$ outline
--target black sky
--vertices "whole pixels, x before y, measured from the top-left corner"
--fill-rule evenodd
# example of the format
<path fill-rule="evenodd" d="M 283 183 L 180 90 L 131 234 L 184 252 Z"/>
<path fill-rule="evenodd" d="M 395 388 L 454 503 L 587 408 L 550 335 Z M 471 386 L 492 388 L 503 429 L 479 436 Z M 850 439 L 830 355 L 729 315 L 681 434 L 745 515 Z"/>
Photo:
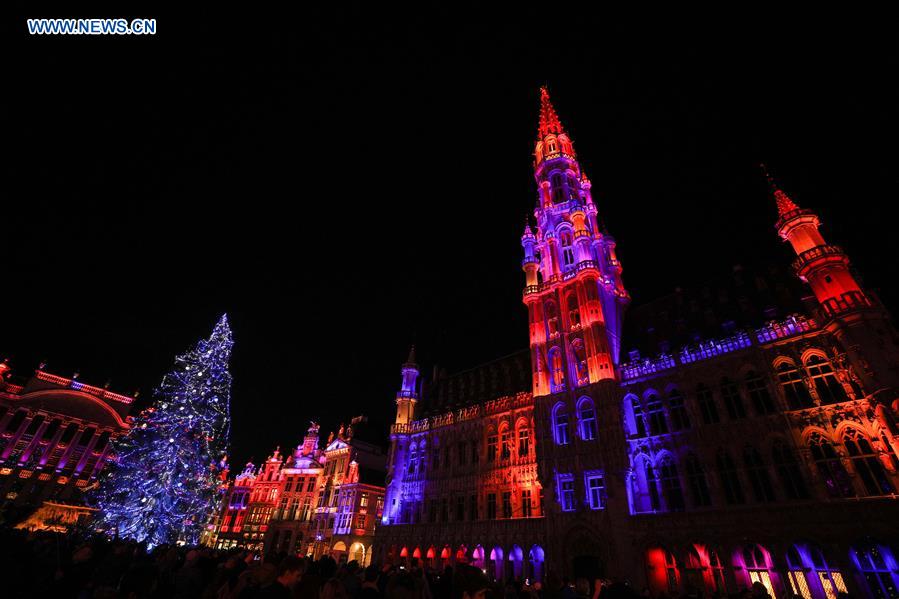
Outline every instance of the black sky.
<path fill-rule="evenodd" d="M 2 240 L 4 280 L 0 350 L 22 374 L 45 358 L 51 371 L 66 375 L 79 368 L 85 381 L 149 393 L 177 353 L 208 332 L 221 312 L 230 313 L 235 333 L 233 414 L 234 460 L 260 459 L 275 445 L 295 444 L 311 417 L 329 426 L 362 410 L 386 419 L 409 343 L 415 340 L 423 363 L 457 370 L 526 346 L 519 236 L 535 196 L 531 167 L 540 86 L 546 83 L 593 185 L 601 216 L 618 242 L 626 283 L 636 303 L 728 271 L 733 264 L 791 259 L 773 231 L 774 210 L 756 167 L 765 160 L 797 202 L 820 213 L 828 241 L 841 244 L 890 308 L 899 305 L 894 261 L 899 245 L 888 211 L 897 196 L 896 39 L 845 21 L 824 26 L 732 17 L 714 27 L 648 27 L 645 22 L 523 8 L 494 14 L 458 12 L 423 4 L 413 13 L 367 4 L 289 15 L 211 12 L 195 17 L 146 11 L 133 15 L 159 18 L 157 37 L 29 37 L 24 16 L 86 16 L 30 12 L 4 21 L 3 36 L 11 45 L 5 63 Z"/>

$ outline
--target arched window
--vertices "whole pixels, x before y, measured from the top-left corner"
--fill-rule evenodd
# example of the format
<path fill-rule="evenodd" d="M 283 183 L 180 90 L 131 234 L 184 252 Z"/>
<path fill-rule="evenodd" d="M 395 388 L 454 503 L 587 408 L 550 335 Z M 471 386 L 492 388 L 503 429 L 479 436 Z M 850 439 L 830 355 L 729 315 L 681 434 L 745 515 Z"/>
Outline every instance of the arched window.
<path fill-rule="evenodd" d="M 557 445 L 567 445 L 569 442 L 569 423 L 568 414 L 564 404 L 560 402 L 553 407 L 552 418 L 554 435 L 554 439 Z"/>
<path fill-rule="evenodd" d="M 575 257 L 573 245 L 573 237 L 570 231 L 566 229 L 560 233 L 560 240 L 562 255 L 563 268 L 567 270 L 575 264 Z"/>
<path fill-rule="evenodd" d="M 679 477 L 676 465 L 670 456 L 666 456 L 661 462 L 659 470 L 660 472 L 660 480 L 667 510 L 672 511 L 684 511 L 684 499 Z"/>
<path fill-rule="evenodd" d="M 562 175 L 558 173 L 554 173 L 551 177 L 552 198 L 553 204 L 558 204 L 564 202 L 565 200 Z M 549 144 L 549 153 L 554 153 L 556 148 L 555 143 L 551 141 Z"/>
<path fill-rule="evenodd" d="M 721 382 L 721 392 L 728 415 L 732 420 L 746 418 L 746 412 L 737 384 L 724 377 Z"/>
<path fill-rule="evenodd" d="M 668 399 L 668 406 L 673 430 L 683 430 L 691 428 L 688 414 L 685 405 L 685 401 L 683 395 L 676 389 L 672 389 L 669 394 Z"/>
<path fill-rule="evenodd" d="M 583 342 L 580 338 L 576 338 L 571 343 L 571 351 L 574 361 L 577 380 L 577 386 L 583 386 L 589 384 L 589 372 L 587 362 L 586 353 Z"/>
<path fill-rule="evenodd" d="M 847 401 L 849 399 L 843 386 L 837 379 L 832 367 L 830 363 L 819 355 L 815 354 L 808 358 L 805 363 L 807 371 L 814 385 L 820 401 L 825 404 Z"/>
<path fill-rule="evenodd" d="M 572 176 L 568 174 L 567 181 L 568 191 L 568 195 L 570 200 L 579 200 L 579 194 L 578 192 L 579 188 L 576 179 Z"/>
<path fill-rule="evenodd" d="M 747 446 L 744 451 L 744 462 L 747 474 L 750 481 L 754 497 L 757 502 L 770 502 L 775 501 L 775 496 L 767 468 L 759 452 L 753 446 Z"/>
<path fill-rule="evenodd" d="M 687 479 L 693 505 L 697 507 L 711 506 L 711 497 L 706 477 L 703 468 L 696 455 L 691 453 L 686 456 L 685 463 Z"/>
<path fill-rule="evenodd" d="M 714 592 L 720 595 L 727 595 L 727 586 L 725 581 L 723 564 L 717 551 L 713 549 L 708 549 L 709 559 L 709 564 L 714 584 L 715 585 Z"/>
<path fill-rule="evenodd" d="M 766 551 L 758 545 L 749 545 L 744 548 L 742 556 L 750 583 L 760 582 L 767 590 L 770 596 L 776 599 L 777 595 L 774 591 L 773 585 L 770 576 L 770 564 L 769 557 Z"/>
<path fill-rule="evenodd" d="M 580 434 L 581 439 L 587 441 L 595 440 L 597 436 L 597 428 L 594 404 L 591 398 L 587 397 L 582 397 L 578 403 L 578 414 Z"/>
<path fill-rule="evenodd" d="M 632 412 L 633 420 L 633 427 L 632 434 L 638 437 L 645 437 L 647 433 L 646 424 L 641 402 L 637 396 L 631 396 L 629 408 Z"/>
<path fill-rule="evenodd" d="M 867 495 L 890 494 L 894 492 L 893 486 L 887 477 L 885 470 L 867 438 L 854 429 L 849 429 L 843 439 L 847 454 L 852 461 L 853 466 L 863 482 Z"/>
<path fill-rule="evenodd" d="M 651 435 L 656 435 L 668 433 L 668 428 L 663 405 L 661 399 L 655 393 L 651 393 L 646 397 L 648 418 L 649 418 L 649 427 Z"/>
<path fill-rule="evenodd" d="M 563 390 L 565 381 L 564 366 L 561 350 L 557 347 L 553 347 L 549 352 L 549 360 L 551 372 L 552 386 L 552 391 L 555 392 Z"/>
<path fill-rule="evenodd" d="M 833 497 L 854 497 L 855 493 L 850 480 L 836 451 L 831 442 L 818 433 L 812 433 L 809 439 L 810 450 L 820 476 L 824 482 L 828 492 Z"/>
<path fill-rule="evenodd" d="M 413 443 L 410 448 L 407 472 L 408 475 L 414 475 L 416 471 L 417 456 L 416 451 L 416 445 Z"/>
<path fill-rule="evenodd" d="M 807 549 L 811 558 L 812 566 L 816 575 L 824 590 L 827 599 L 837 599 L 837 593 L 848 593 L 842 573 L 838 570 L 831 567 L 822 549 L 814 545 L 810 545 Z"/>
<path fill-rule="evenodd" d="M 530 431 L 526 424 L 521 424 L 518 429 L 518 457 L 526 457 L 529 455 L 530 443 Z"/>
<path fill-rule="evenodd" d="M 500 426 L 500 460 L 508 460 L 511 456 L 512 442 L 512 432 L 508 426 Z"/>
<path fill-rule="evenodd" d="M 808 493 L 803 476 L 793 453 L 789 447 L 782 441 L 778 441 L 774 443 L 772 450 L 772 457 L 777 473 L 786 496 L 790 499 L 804 499 L 808 498 Z"/>
<path fill-rule="evenodd" d="M 697 388 L 697 402 L 699 406 L 704 424 L 714 424 L 720 422 L 720 418 L 715 400 L 712 392 L 707 386 L 700 384 Z"/>
<path fill-rule="evenodd" d="M 790 546 L 786 553 L 787 569 L 787 576 L 793 595 L 806 599 L 812 599 L 812 595 L 805 574 L 805 566 L 798 550 L 795 546 Z"/>
<path fill-rule="evenodd" d="M 767 386 L 764 380 L 754 371 L 750 371 L 746 377 L 746 387 L 755 412 L 759 415 L 771 414 L 775 411 L 775 407 Z"/>
<path fill-rule="evenodd" d="M 660 510 L 660 498 L 655 471 L 648 459 L 645 462 L 645 477 L 647 488 L 647 492 L 650 500 L 650 504 L 652 511 L 656 512 Z"/>
<path fill-rule="evenodd" d="M 717 459 L 717 466 L 719 475 L 725 495 L 726 502 L 729 504 L 743 504 L 745 500 L 736 465 L 727 450 L 721 449 L 718 454 Z"/>
<path fill-rule="evenodd" d="M 813 402 L 807 386 L 803 380 L 802 375 L 798 368 L 791 361 L 783 361 L 777 367 L 778 378 L 788 404 L 791 409 L 801 409 L 811 407 Z"/>
<path fill-rule="evenodd" d="M 581 323 L 578 301 L 576 293 L 568 294 L 567 301 L 566 301 L 570 325 L 572 329 L 580 327 Z"/>
<path fill-rule="evenodd" d="M 853 548 L 853 557 L 867 584 L 871 596 L 877 599 L 894 599 L 899 596 L 899 589 L 893 572 L 896 568 L 896 561 L 889 549 L 872 543 Z"/>

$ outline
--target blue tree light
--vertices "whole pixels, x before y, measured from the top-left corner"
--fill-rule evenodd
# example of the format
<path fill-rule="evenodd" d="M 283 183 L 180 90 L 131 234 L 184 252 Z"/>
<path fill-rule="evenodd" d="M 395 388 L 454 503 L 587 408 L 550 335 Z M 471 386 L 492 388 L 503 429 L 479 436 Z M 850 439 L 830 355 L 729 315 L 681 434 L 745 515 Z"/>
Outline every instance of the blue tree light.
<path fill-rule="evenodd" d="M 221 484 L 230 437 L 230 391 L 232 379 L 228 368 L 233 342 L 227 315 L 222 315 L 210 337 L 176 358 L 174 369 L 165 376 L 154 394 L 154 404 L 135 417 L 129 433 L 112 443 L 116 460 L 106 472 L 92 498 L 93 505 L 99 510 L 93 524 L 95 529 L 108 535 L 145 541 L 150 545 L 180 542 L 196 544 L 209 517 L 218 508 L 222 497 Z"/>

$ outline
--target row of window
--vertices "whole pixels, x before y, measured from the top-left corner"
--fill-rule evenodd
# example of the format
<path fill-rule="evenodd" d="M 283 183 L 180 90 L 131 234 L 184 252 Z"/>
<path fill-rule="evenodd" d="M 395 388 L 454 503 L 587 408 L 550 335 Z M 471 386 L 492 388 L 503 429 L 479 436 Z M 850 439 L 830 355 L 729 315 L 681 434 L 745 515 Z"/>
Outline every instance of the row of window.
<path fill-rule="evenodd" d="M 590 397 L 584 396 L 577 401 L 576 408 L 576 419 L 577 433 L 580 440 L 585 441 L 593 441 L 597 439 L 598 435 L 595 406 L 593 401 Z M 557 445 L 568 445 L 571 441 L 571 435 L 569 414 L 566 404 L 559 401 L 553 408 L 552 413 L 553 438 Z"/>
<path fill-rule="evenodd" d="M 482 511 L 478 495 L 436 498 L 425 501 L 406 500 L 402 502 L 396 524 L 406 524 L 473 521 L 484 519 L 488 520 L 538 517 L 542 511 L 542 490 L 523 489 L 517 494 L 510 491 L 485 493 L 483 503 L 484 511 Z"/>
<path fill-rule="evenodd" d="M 664 434 L 674 431 L 689 429 L 691 424 L 684 397 L 678 389 L 672 389 L 665 401 L 654 391 L 645 392 L 643 401 L 635 395 L 628 395 L 625 399 L 629 433 L 636 437 Z M 832 403 L 846 401 L 850 398 L 828 362 L 818 355 L 813 355 L 805 362 L 809 379 L 813 383 L 815 394 L 822 403 Z M 791 361 L 783 360 L 778 362 L 778 376 L 790 409 L 810 408 L 814 403 L 810 390 L 796 366 Z M 776 412 L 775 403 L 764 379 L 754 371 L 749 371 L 744 380 L 746 392 L 754 414 L 762 416 Z M 717 387 L 729 420 L 746 419 L 748 412 L 738 384 L 725 376 Z M 701 384 L 696 388 L 696 402 L 703 424 L 715 424 L 721 422 L 721 414 L 714 394 L 708 386 Z"/>
<path fill-rule="evenodd" d="M 515 454 L 520 458 L 525 458 L 531 456 L 531 432 L 529 428 L 520 427 L 515 431 L 506 428 L 499 433 L 492 433 L 487 436 L 485 458 L 486 462 L 490 463 L 508 460 Z M 454 446 L 457 466 L 477 465 L 480 460 L 480 446 L 478 441 L 460 441 Z M 441 448 L 433 448 L 430 453 L 430 470 L 435 471 L 451 468 L 452 464 L 453 445 L 448 444 Z M 410 476 L 420 476 L 424 474 L 426 462 L 426 453 L 423 448 L 419 448 L 413 444 L 410 449 L 409 457 L 406 466 L 406 474 Z"/>
<path fill-rule="evenodd" d="M 815 432 L 810 436 L 809 447 L 819 475 L 831 497 L 838 498 L 895 494 L 895 488 L 880 459 L 867 438 L 856 429 L 847 429 L 842 442 L 844 454 L 859 477 L 860 486 L 856 488 L 832 442 Z M 679 467 L 673 456 L 666 453 L 654 463 L 643 453 L 634 458 L 631 500 L 631 512 L 636 513 L 685 510 L 687 504 L 682 488 Z M 773 502 L 778 500 L 768 465 L 760 452 L 754 446 L 746 445 L 738 462 L 727 449 L 722 448 L 716 455 L 715 468 L 725 502 L 730 505 L 745 504 L 749 495 L 757 503 Z M 810 495 L 806 482 L 794 454 L 784 442 L 778 441 L 772 447 L 771 462 L 782 491 L 782 498 L 789 500 L 807 499 Z M 690 453 L 684 459 L 685 477 L 692 507 L 700 508 L 712 505 L 712 498 L 704 467 L 696 454 Z M 748 483 L 749 494 L 740 473 L 741 468 Z"/>
<path fill-rule="evenodd" d="M 785 553 L 784 568 L 775 567 L 771 552 L 760 544 L 748 544 L 734 551 L 732 563 L 738 585 L 748 587 L 755 583 L 763 585 L 772 599 L 837 599 L 839 593 L 848 593 L 846 575 L 820 547 L 809 543 L 789 545 Z M 657 547 L 647 550 L 646 561 L 652 574 L 649 581 L 654 591 L 676 594 L 683 588 L 703 589 L 711 595 L 725 595 L 729 592 L 724 574 L 724 562 L 717 551 L 705 545 L 695 544 L 688 547 L 681 558 L 664 548 Z M 877 599 L 899 599 L 896 575 L 896 562 L 889 548 L 873 543 L 865 543 L 851 549 L 849 560 L 862 575 L 859 581 L 866 585 L 871 596 Z"/>
<path fill-rule="evenodd" d="M 605 508 L 606 495 L 604 477 L 602 471 L 589 471 L 584 474 L 584 505 L 593 511 Z M 557 473 L 557 490 L 560 506 L 563 511 L 569 512 L 577 509 L 574 475 L 570 473 Z"/>

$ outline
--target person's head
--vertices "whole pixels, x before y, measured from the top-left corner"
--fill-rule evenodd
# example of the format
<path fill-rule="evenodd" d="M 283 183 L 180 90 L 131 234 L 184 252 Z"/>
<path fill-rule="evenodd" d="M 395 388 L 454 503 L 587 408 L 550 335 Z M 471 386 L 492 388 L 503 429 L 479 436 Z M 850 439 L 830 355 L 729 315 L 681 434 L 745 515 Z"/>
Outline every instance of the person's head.
<path fill-rule="evenodd" d="M 759 597 L 764 596 L 768 594 L 766 587 L 760 582 L 754 582 L 752 585 L 752 594 Z"/>
<path fill-rule="evenodd" d="M 453 599 L 484 599 L 489 586 L 489 582 L 485 574 L 479 568 L 464 564 L 457 565 L 457 567 L 452 579 L 453 593 Z"/>
<path fill-rule="evenodd" d="M 380 573 L 379 569 L 374 565 L 370 565 L 364 569 L 364 581 L 367 582 L 373 583 L 377 581 L 379 577 Z"/>
<path fill-rule="evenodd" d="M 277 570 L 277 581 L 289 588 L 296 584 L 303 572 L 304 566 L 304 562 L 300 558 L 293 556 L 287 556 L 279 564 Z"/>

